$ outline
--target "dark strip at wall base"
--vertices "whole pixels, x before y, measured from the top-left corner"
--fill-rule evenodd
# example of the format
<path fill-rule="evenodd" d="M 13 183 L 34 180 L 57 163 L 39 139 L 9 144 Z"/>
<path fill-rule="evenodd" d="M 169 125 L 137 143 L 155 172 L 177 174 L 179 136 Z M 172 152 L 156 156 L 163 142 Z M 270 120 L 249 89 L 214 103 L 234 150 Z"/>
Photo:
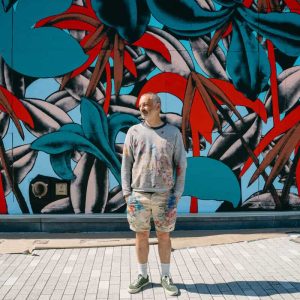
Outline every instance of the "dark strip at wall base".
<path fill-rule="evenodd" d="M 0 219 L 0 232 L 103 232 L 126 231 L 130 231 L 125 214 L 73 215 L 2 215 Z M 300 212 L 296 211 L 291 211 L 287 212 L 238 212 L 228 213 L 184 214 L 179 214 L 177 219 L 176 230 L 217 230 L 240 229 L 278 228 L 283 228 L 300 227 Z"/>

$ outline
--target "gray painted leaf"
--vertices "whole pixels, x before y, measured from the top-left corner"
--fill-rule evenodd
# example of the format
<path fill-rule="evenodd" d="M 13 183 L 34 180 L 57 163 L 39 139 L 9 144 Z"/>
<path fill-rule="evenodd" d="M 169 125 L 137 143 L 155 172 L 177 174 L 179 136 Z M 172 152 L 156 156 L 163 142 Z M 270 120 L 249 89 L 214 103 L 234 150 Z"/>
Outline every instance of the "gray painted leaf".
<path fill-rule="evenodd" d="M 117 98 L 114 94 L 111 98 L 111 102 L 109 102 L 113 105 L 120 105 L 125 107 L 132 108 L 138 110 L 138 109 L 136 106 L 137 97 L 129 95 L 119 95 Z"/>
<path fill-rule="evenodd" d="M 190 39 L 190 43 L 192 48 L 193 54 L 197 62 L 203 71 L 210 77 L 219 79 L 228 80 L 228 77 L 226 73 L 226 58 L 224 52 L 218 45 L 214 50 L 210 56 L 207 55 L 207 51 L 209 47 L 211 39 L 207 36 L 202 36 L 196 38 Z"/>
<path fill-rule="evenodd" d="M 274 200 L 271 194 L 272 193 L 265 193 L 257 192 L 252 195 L 246 200 L 242 203 L 241 208 L 244 210 L 273 210 L 275 209 L 275 205 Z M 300 207 L 300 197 L 294 193 L 290 193 L 288 201 L 290 208 L 295 209 L 299 209 Z M 277 190 L 278 195 L 281 196 L 282 192 L 282 190 Z"/>
<path fill-rule="evenodd" d="M 125 48 L 129 53 L 132 57 L 132 58 L 136 59 L 143 54 L 143 52 L 140 47 L 134 46 L 125 45 Z"/>
<path fill-rule="evenodd" d="M 24 98 L 25 92 L 25 81 L 24 76 L 15 71 L 10 68 L 0 56 L 0 85 L 4 87 L 9 91 L 13 93 L 17 98 Z"/>
<path fill-rule="evenodd" d="M 137 72 L 137 78 L 136 78 L 125 68 L 122 84 L 123 86 L 127 86 L 132 85 L 145 79 L 148 75 L 155 67 L 154 63 L 150 60 L 148 56 L 144 55 L 142 55 L 135 59 L 135 57 L 133 60 L 136 66 Z"/>
<path fill-rule="evenodd" d="M 288 110 L 294 106 L 298 102 L 300 98 L 300 86 L 299 82 L 300 74 L 300 66 L 296 66 L 286 70 L 279 74 L 277 78 L 278 84 L 278 92 L 279 108 L 280 114 Z M 269 90 L 265 98 L 267 99 L 265 104 L 268 116 L 268 117 L 272 117 L 272 96 Z"/>
<path fill-rule="evenodd" d="M 92 73 L 88 70 L 86 70 L 86 71 L 72 79 L 68 82 L 64 89 L 73 97 L 79 101 L 80 101 L 81 98 L 85 96 L 89 83 Z M 98 101 L 103 98 L 105 94 L 105 90 L 101 85 L 101 83 L 99 83 L 94 93 L 89 97 Z M 60 77 L 55 79 L 61 84 L 62 78 L 63 77 Z"/>
<path fill-rule="evenodd" d="M 288 159 L 284 166 L 282 167 L 278 176 L 279 177 L 279 181 L 280 183 L 284 183 L 286 180 L 290 172 L 291 167 L 293 162 L 291 159 Z M 269 152 L 269 151 L 273 149 L 274 145 L 275 146 L 282 136 L 280 136 L 276 138 L 262 151 L 262 155 L 264 159 L 265 158 Z M 292 180 L 292 185 L 296 186 L 296 177 L 294 176 Z M 273 168 L 277 160 L 275 160 L 270 163 L 271 168 L 272 166 Z"/>
<path fill-rule="evenodd" d="M 43 100 L 35 99 L 24 99 L 26 100 L 21 100 L 23 104 L 29 112 L 32 117 L 33 121 L 35 125 L 34 130 L 25 124 L 26 128 L 34 135 L 38 137 L 51 132 L 58 130 L 62 125 L 73 122 L 69 115 L 63 111 L 63 110 L 56 106 Z"/>
<path fill-rule="evenodd" d="M 222 42 L 226 50 L 230 49 L 229 48 L 229 46 L 231 41 L 231 37 L 229 34 L 228 36 L 222 39 Z"/>
<path fill-rule="evenodd" d="M 154 51 L 146 49 L 145 52 L 151 59 L 156 66 L 163 72 L 169 72 L 176 73 L 185 77 L 188 77 L 190 73 L 194 68 L 193 62 L 186 48 L 174 37 L 170 34 L 160 29 L 153 27 L 149 27 L 147 32 L 152 35 L 163 43 L 169 51 L 171 56 L 171 64 L 160 54 Z"/>
<path fill-rule="evenodd" d="M 81 157 L 76 166 L 74 170 L 75 179 L 71 181 L 70 193 L 70 197 L 74 212 L 77 213 L 98 213 L 103 212 L 107 201 L 108 193 L 108 187 L 109 183 L 108 178 L 108 171 L 106 166 L 92 155 L 84 153 Z"/>
<path fill-rule="evenodd" d="M 0 85 L 6 87 L 5 82 L 4 72 L 3 72 L 4 70 L 4 66 L 5 62 L 3 58 L 2 58 L 0 54 Z"/>
<path fill-rule="evenodd" d="M 138 118 L 140 117 L 140 111 L 136 109 L 125 107 L 124 107 L 120 105 L 110 105 L 109 110 L 109 114 L 120 112 L 121 113 L 125 113 L 130 114 Z"/>
<path fill-rule="evenodd" d="M 201 6 L 204 9 L 212 11 L 213 10 L 215 10 L 215 8 L 212 0 L 196 0 L 196 1 L 200 7 Z"/>
<path fill-rule="evenodd" d="M 109 213 L 124 212 L 126 209 L 126 203 L 124 199 L 121 187 L 119 185 L 115 187 L 109 192 L 108 201 L 108 202 L 105 209 L 105 213 Z"/>
<path fill-rule="evenodd" d="M 75 179 L 71 181 L 70 192 L 70 197 L 73 209 L 76 214 L 79 213 L 84 213 L 85 209 L 86 194 L 89 175 L 95 159 L 93 155 L 84 153 L 74 169 L 73 173 L 76 177 Z"/>
<path fill-rule="evenodd" d="M 9 115 L 7 113 L 1 112 L 0 113 L 0 137 L 3 139 L 5 136 L 9 127 L 10 121 Z"/>
<path fill-rule="evenodd" d="M 80 104 L 80 101 L 71 96 L 68 92 L 64 90 L 65 91 L 59 91 L 55 92 L 48 97 L 44 100 L 60 108 L 64 111 L 67 112 L 71 110 Z"/>
<path fill-rule="evenodd" d="M 85 213 L 103 213 L 107 202 L 109 189 L 109 173 L 107 168 L 105 164 L 97 159 L 95 159 L 89 176 L 87 187 L 86 199 L 85 204 Z"/>
<path fill-rule="evenodd" d="M 250 156 L 246 150 L 242 145 L 241 141 L 238 134 L 229 126 L 224 132 L 223 136 L 220 135 L 214 142 L 211 147 L 207 156 L 219 160 L 228 165 L 230 168 L 235 169 L 241 166 L 246 160 Z M 259 141 L 261 134 L 261 121 L 256 114 L 252 113 L 243 118 L 243 123 L 239 120 L 235 122 L 235 125 L 251 149 L 254 149 L 257 145 Z"/>
<path fill-rule="evenodd" d="M 5 79 L 6 88 L 11 92 L 18 98 L 24 98 L 25 94 L 25 83 L 24 76 L 23 76 L 15 71 L 14 71 L 6 64 L 4 64 L 4 69 L 3 71 Z"/>
<path fill-rule="evenodd" d="M 44 207 L 41 211 L 41 213 L 48 214 L 62 214 L 73 213 L 73 211 L 69 197 L 67 197 L 62 199 L 54 201 Z"/>
<path fill-rule="evenodd" d="M 38 153 L 30 148 L 30 144 L 26 144 L 21 146 L 16 147 L 7 151 L 6 152 L 9 164 L 13 171 L 13 177 L 16 182 L 21 183 L 27 175 L 32 169 L 35 163 Z M 11 191 L 11 187 L 8 183 L 6 174 L 2 168 L 2 166 L 0 163 L 1 172 L 3 179 L 3 184 L 5 195 L 8 195 Z"/>

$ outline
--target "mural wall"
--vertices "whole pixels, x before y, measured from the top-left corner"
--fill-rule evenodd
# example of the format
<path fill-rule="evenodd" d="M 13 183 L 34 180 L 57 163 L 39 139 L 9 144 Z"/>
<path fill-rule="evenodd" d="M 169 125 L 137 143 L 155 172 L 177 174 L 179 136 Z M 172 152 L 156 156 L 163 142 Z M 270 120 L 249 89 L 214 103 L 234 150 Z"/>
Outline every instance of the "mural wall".
<path fill-rule="evenodd" d="M 187 153 L 188 165 L 185 191 L 178 208 L 179 212 L 203 212 L 299 209 L 300 169 L 299 157 L 300 135 L 300 3 L 296 0 L 77 0 L 1 0 L 0 5 L 0 153 L 1 168 L 0 185 L 0 214 L 51 213 L 123 213 L 126 208 L 120 185 L 120 171 L 123 141 L 129 127 L 142 121 L 137 106 L 141 94 L 149 91 L 158 93 L 162 100 L 162 119 L 181 129 Z"/>

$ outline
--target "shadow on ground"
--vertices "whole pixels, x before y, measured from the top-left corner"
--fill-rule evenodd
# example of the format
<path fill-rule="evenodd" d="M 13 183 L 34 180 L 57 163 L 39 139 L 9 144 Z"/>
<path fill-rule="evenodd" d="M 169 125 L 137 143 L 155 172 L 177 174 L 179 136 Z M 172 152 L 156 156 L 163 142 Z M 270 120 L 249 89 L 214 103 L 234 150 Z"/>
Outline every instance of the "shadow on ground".
<path fill-rule="evenodd" d="M 176 284 L 180 291 L 180 295 L 185 291 L 193 294 L 197 294 L 220 296 L 227 295 L 255 297 L 259 297 L 276 295 L 291 294 L 300 292 L 300 282 L 278 281 L 231 281 L 224 283 L 216 283 L 208 284 L 204 283 L 188 284 Z M 162 286 L 157 283 L 153 283 L 144 288 L 144 290 L 152 288 L 157 288 Z"/>

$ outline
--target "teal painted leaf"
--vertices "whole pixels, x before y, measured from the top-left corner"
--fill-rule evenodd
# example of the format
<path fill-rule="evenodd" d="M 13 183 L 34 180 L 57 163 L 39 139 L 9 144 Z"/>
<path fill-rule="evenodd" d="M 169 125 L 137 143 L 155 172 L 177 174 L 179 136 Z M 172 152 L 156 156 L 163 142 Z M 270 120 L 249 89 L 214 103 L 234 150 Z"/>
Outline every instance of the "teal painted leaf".
<path fill-rule="evenodd" d="M 80 125 L 76 123 L 72 123 L 70 124 L 66 124 L 60 127 L 59 130 L 60 131 L 71 132 L 79 135 L 84 136 L 84 133 L 82 128 L 81 125 Z"/>
<path fill-rule="evenodd" d="M 117 178 L 121 178 L 120 177 L 121 164 L 114 150 L 114 145 L 112 148 L 109 142 L 108 123 L 107 117 L 103 110 L 102 106 L 92 100 L 86 98 L 82 98 L 81 103 L 81 109 L 82 127 L 84 134 L 90 142 L 92 142 L 101 152 L 108 162 L 109 161 L 114 170 L 119 174 Z"/>
<path fill-rule="evenodd" d="M 71 161 L 72 151 L 68 151 L 58 154 L 54 154 L 50 155 L 50 161 L 53 169 L 56 174 L 61 178 L 67 180 L 71 180 L 75 178 L 75 176 L 73 173 L 71 166 Z"/>
<path fill-rule="evenodd" d="M 82 128 L 86 137 L 94 144 L 100 147 L 104 140 L 108 141 L 108 130 L 107 117 L 103 110 L 102 106 L 94 101 L 84 97 L 81 100 L 81 118 Z"/>
<path fill-rule="evenodd" d="M 187 195 L 196 197 L 202 200 L 209 200 L 226 201 L 231 202 L 234 207 L 237 207 L 240 201 L 241 194 L 240 193 L 240 185 L 235 175 L 229 167 L 221 162 L 216 160 L 205 157 L 191 157 L 187 159 L 187 170 L 184 190 L 183 195 Z"/>
<path fill-rule="evenodd" d="M 228 73 L 231 77 L 235 87 L 246 95 L 251 99 L 257 99 L 258 94 L 267 86 L 270 75 L 270 67 L 267 56 L 263 48 L 249 28 L 242 22 L 237 19 L 233 22 L 232 40 L 227 55 L 227 67 Z"/>
<path fill-rule="evenodd" d="M 31 148 L 35 150 L 43 151 L 49 154 L 57 154 L 76 149 L 93 154 L 93 155 L 98 156 L 99 152 L 98 148 L 85 138 L 77 134 L 70 132 L 61 131 L 57 131 L 52 133 L 46 134 L 42 136 L 36 140 L 31 144 Z"/>
<path fill-rule="evenodd" d="M 0 5 L 0 54 L 11 68 L 22 74 L 34 77 L 54 77 L 62 75 L 72 71 L 82 65 L 88 58 L 77 41 L 69 33 L 57 28 L 35 28 L 34 25 L 43 18 L 63 12 L 72 4 L 72 0 L 18 0 L 13 7 L 9 7 L 14 1 L 2 1 L 4 8 Z M 11 51 L 11 45 L 13 45 L 13 51 Z M 4 9 L 8 10 L 6 13 Z"/>
<path fill-rule="evenodd" d="M 119 168 L 112 163 L 111 158 L 102 153 L 97 147 L 84 137 L 78 134 L 72 132 L 60 131 L 50 133 L 40 137 L 31 144 L 31 148 L 34 150 L 41 151 L 45 152 L 49 154 L 58 154 L 63 153 L 67 151 L 81 151 L 89 153 L 95 156 L 100 160 L 104 162 L 111 171 L 120 184 L 120 166 Z"/>
<path fill-rule="evenodd" d="M 128 128 L 136 124 L 140 123 L 139 119 L 129 114 L 121 113 L 115 113 L 108 117 L 109 130 L 109 134 L 110 144 L 113 150 L 114 146 L 117 135 L 119 131 L 123 129 Z"/>
<path fill-rule="evenodd" d="M 287 55 L 292 56 L 300 56 L 300 37 L 299 33 L 300 27 L 300 13 L 290 13 L 286 12 L 282 13 L 277 12 L 263 13 L 258 13 L 251 10 L 241 5 L 237 10 L 239 14 L 244 20 L 250 28 L 258 33 L 267 39 L 271 40 L 275 47 Z"/>
<path fill-rule="evenodd" d="M 177 34 L 189 37 L 207 34 L 220 28 L 229 21 L 231 17 L 234 13 L 234 9 L 228 8 L 216 11 L 209 11 L 204 9 L 194 0 L 182 0 L 178 1 L 164 0 L 147 0 L 147 3 L 153 17 L 168 28 L 168 30 L 176 34 Z"/>
<path fill-rule="evenodd" d="M 121 37 L 130 42 L 133 42 L 137 40 L 143 35 L 150 20 L 150 13 L 147 5 L 146 0 L 92 0 L 92 5 L 94 10 L 102 23 L 115 30 Z"/>
<path fill-rule="evenodd" d="M 2 5 L 5 12 L 8 12 L 17 0 L 2 0 Z"/>

